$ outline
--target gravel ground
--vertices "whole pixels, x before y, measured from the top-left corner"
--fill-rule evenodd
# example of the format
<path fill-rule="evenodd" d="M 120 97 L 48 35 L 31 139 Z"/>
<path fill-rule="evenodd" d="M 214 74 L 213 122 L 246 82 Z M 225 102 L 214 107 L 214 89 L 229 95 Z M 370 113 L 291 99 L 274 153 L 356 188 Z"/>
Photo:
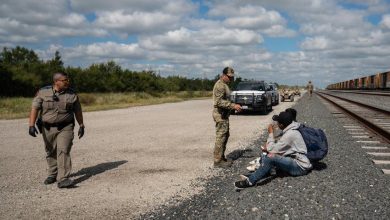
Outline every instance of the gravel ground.
<path fill-rule="evenodd" d="M 73 175 L 77 187 L 72 189 L 58 189 L 55 184 L 46 186 L 42 183 L 46 176 L 46 163 L 42 137 L 33 138 L 28 135 L 28 119 L 14 120 L 0 120 L 0 219 L 136 219 L 142 214 L 160 207 L 172 198 L 176 201 L 185 201 L 200 193 L 205 192 L 204 187 L 211 183 L 203 180 L 213 177 L 226 175 L 219 170 L 212 168 L 213 156 L 213 145 L 215 138 L 215 127 L 211 114 L 213 101 L 209 99 L 114 110 L 85 113 L 86 135 L 81 139 L 75 139 L 72 151 Z M 239 115 L 231 117 L 231 135 L 226 151 L 232 155 L 239 154 L 244 146 L 249 146 L 260 134 L 272 117 L 273 113 L 266 115 Z M 287 102 L 274 107 L 274 113 L 285 109 L 295 103 Z"/>
<path fill-rule="evenodd" d="M 370 105 L 390 111 L 390 96 L 381 96 L 369 95 L 359 94 L 347 93 L 332 91 L 326 91 L 326 90 L 323 92 L 329 92 L 332 94 L 334 94 L 341 97 L 351 99 L 351 100 L 363 103 L 369 103 Z"/>
<path fill-rule="evenodd" d="M 198 180 L 207 187 L 204 191 L 183 201 L 179 197 L 171 199 L 167 204 L 141 216 L 140 219 L 390 219 L 390 176 L 382 173 L 380 169 L 371 162 L 369 157 L 361 147 L 362 143 L 357 143 L 344 128 L 343 124 L 351 124 L 350 120 L 339 114 L 337 110 L 329 110 L 316 95 L 311 98 L 304 96 L 295 107 L 298 112 L 298 120 L 314 127 L 322 128 L 327 134 L 330 149 L 327 157 L 308 175 L 299 177 L 293 177 L 279 176 L 256 187 L 249 188 L 236 193 L 232 182 L 238 180 L 238 175 L 246 172 L 247 163 L 259 153 L 258 147 L 264 139 L 264 135 L 257 140 L 243 148 L 242 154 L 236 154 L 239 158 L 231 169 L 220 171 L 222 175 Z"/>

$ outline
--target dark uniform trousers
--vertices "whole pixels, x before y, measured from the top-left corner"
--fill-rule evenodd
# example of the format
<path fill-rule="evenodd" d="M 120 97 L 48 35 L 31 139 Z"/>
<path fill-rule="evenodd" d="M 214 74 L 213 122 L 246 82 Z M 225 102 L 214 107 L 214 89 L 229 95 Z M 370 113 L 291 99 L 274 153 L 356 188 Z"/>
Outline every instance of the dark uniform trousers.
<path fill-rule="evenodd" d="M 74 124 L 70 123 L 64 127 L 54 126 L 43 126 L 42 134 L 45 145 L 47 164 L 48 162 L 48 176 L 57 177 L 57 181 L 61 181 L 69 177 L 71 173 L 71 167 L 72 167 L 70 154 L 71 148 L 73 144 L 74 132 Z"/>

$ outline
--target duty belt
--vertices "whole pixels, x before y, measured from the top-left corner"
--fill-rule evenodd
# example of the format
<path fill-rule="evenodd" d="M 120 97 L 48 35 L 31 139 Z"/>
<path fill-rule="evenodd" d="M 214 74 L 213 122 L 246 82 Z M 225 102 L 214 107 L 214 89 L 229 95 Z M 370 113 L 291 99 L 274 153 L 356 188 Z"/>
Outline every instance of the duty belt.
<path fill-rule="evenodd" d="M 74 121 L 70 121 L 72 122 L 65 122 L 55 123 L 51 123 L 43 122 L 43 125 L 45 128 L 56 127 L 60 129 L 61 129 L 71 124 L 74 124 Z"/>

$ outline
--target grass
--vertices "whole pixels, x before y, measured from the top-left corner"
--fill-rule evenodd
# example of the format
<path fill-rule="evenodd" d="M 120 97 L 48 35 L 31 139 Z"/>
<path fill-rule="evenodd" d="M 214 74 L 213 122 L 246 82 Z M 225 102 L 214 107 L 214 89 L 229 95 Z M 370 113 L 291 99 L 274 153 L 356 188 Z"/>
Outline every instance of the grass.
<path fill-rule="evenodd" d="M 185 91 L 181 92 L 148 93 L 144 92 L 120 93 L 83 93 L 79 94 L 80 101 L 84 112 L 89 111 L 105 110 L 138 106 L 158 104 L 167 103 L 178 102 L 193 99 L 209 98 L 213 94 L 209 91 Z M 32 98 L 18 97 L 0 97 L 0 119 L 5 119 L 28 118 L 32 103 Z"/>

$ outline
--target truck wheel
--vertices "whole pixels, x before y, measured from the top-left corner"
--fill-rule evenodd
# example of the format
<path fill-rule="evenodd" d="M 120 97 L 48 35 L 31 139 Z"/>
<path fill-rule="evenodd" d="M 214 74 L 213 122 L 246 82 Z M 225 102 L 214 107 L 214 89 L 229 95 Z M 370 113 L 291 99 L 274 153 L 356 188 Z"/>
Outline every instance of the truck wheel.
<path fill-rule="evenodd" d="M 268 106 L 270 107 L 267 108 L 268 113 L 269 112 L 273 111 L 272 110 L 272 104 Z"/>

